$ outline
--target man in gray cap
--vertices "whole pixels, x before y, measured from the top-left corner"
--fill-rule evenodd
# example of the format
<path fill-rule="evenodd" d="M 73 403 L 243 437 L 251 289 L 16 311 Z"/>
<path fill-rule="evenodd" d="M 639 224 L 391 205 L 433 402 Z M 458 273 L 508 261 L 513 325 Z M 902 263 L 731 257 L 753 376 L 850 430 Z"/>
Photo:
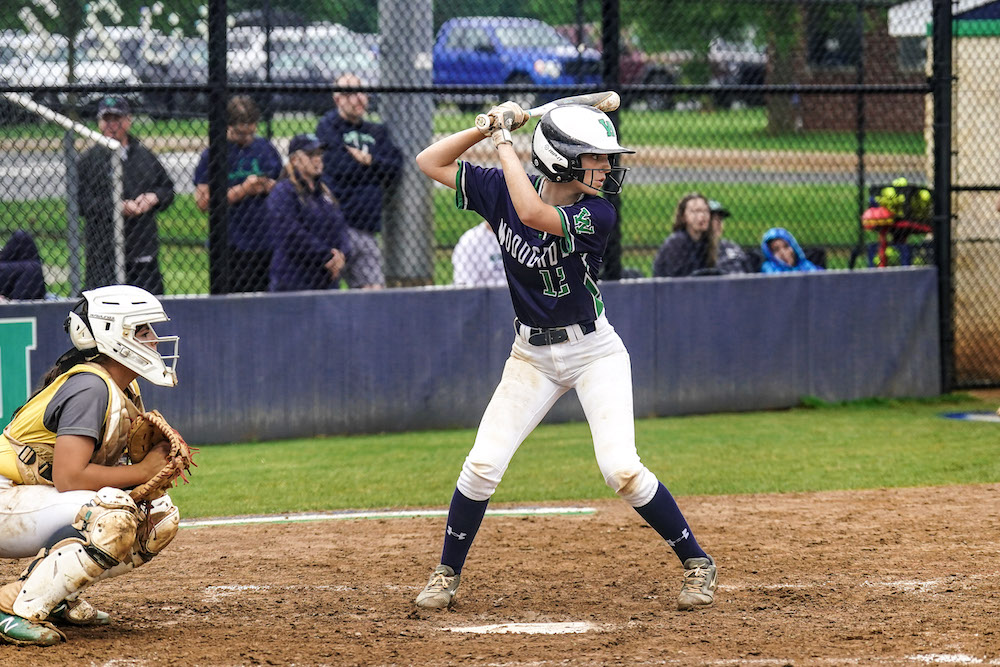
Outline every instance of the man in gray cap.
<path fill-rule="evenodd" d="M 731 217 L 731 213 L 717 200 L 708 200 L 710 215 L 709 231 L 716 244 L 710 244 L 709 254 L 715 253 L 714 266 L 723 274 L 752 272 L 752 266 L 749 258 L 745 251 L 737 244 L 723 237 L 723 227 L 725 218 Z"/>
<path fill-rule="evenodd" d="M 120 206 L 125 228 L 125 282 L 142 288 L 154 294 L 163 294 L 164 288 L 158 261 L 159 246 L 156 213 L 170 207 L 174 196 L 174 183 L 156 156 L 130 133 L 132 119 L 129 104 L 122 96 L 109 95 L 99 101 L 97 111 L 98 124 L 101 134 L 121 142 L 122 172 L 122 202 L 112 202 L 111 150 L 96 144 L 81 156 L 78 167 L 79 178 L 78 197 L 80 211 L 86 222 L 85 231 L 86 287 L 90 289 L 120 282 L 116 277 L 114 238 L 114 207 Z"/>

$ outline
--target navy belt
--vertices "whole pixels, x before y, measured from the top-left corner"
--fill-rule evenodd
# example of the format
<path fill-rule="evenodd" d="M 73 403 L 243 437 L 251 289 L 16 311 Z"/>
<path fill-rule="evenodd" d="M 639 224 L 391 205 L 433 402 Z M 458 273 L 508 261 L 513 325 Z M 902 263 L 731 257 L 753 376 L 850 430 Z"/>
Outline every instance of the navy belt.
<path fill-rule="evenodd" d="M 534 346 L 545 346 L 565 342 L 569 340 L 569 335 L 566 328 L 529 328 L 527 334 L 527 339 L 530 344 Z M 596 321 L 584 322 L 579 324 L 584 335 L 592 333 L 596 331 Z M 516 317 L 514 321 L 515 332 L 521 334 L 521 323 Z"/>

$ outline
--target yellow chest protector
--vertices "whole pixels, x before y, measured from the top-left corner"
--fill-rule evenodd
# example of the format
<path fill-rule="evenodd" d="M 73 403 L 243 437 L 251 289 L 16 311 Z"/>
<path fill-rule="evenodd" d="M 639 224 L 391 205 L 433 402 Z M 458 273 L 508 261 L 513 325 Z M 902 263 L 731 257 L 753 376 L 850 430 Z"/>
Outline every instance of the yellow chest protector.
<path fill-rule="evenodd" d="M 129 387 L 135 397 L 134 402 L 121 390 L 102 366 L 96 363 L 84 363 L 72 367 L 31 399 L 17 412 L 0 439 L 0 473 L 20 484 L 52 485 L 52 466 L 56 435 L 43 424 L 45 411 L 57 392 L 71 376 L 85 372 L 95 374 L 103 379 L 109 391 L 108 406 L 102 422 L 101 440 L 97 444 L 89 462 L 107 466 L 116 465 L 126 448 L 128 432 L 135 417 L 144 411 L 137 382 L 133 381 Z M 16 469 L 10 470 L 12 462 Z"/>

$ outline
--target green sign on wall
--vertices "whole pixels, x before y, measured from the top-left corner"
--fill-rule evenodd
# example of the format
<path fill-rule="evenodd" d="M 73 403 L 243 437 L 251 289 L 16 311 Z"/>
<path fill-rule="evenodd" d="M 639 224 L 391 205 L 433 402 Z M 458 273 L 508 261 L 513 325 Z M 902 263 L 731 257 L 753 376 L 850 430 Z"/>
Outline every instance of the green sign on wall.
<path fill-rule="evenodd" d="M 6 427 L 14 413 L 26 400 L 30 393 L 31 378 L 30 365 L 30 351 L 36 349 L 36 318 L 21 318 L 0 319 L 0 428 Z"/>

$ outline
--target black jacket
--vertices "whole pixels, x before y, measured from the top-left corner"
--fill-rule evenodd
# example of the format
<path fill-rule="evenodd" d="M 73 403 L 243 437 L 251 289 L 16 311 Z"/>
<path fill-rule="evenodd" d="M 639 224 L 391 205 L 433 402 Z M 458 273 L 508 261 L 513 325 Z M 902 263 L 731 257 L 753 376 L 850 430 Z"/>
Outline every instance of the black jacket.
<path fill-rule="evenodd" d="M 654 261 L 653 272 L 654 277 L 682 277 L 709 270 L 714 274 L 746 273 L 751 271 L 749 259 L 740 246 L 726 239 L 720 239 L 715 267 L 708 267 L 708 242 L 707 235 L 700 240 L 694 241 L 686 231 L 678 230 L 671 233 L 660 248 Z"/>
<path fill-rule="evenodd" d="M 79 177 L 78 198 L 81 213 L 86 221 L 85 231 L 88 287 L 114 283 L 114 254 L 111 175 L 111 150 L 99 145 L 91 148 L 81 156 L 78 166 Z M 153 209 L 141 215 L 124 219 L 125 231 L 125 252 L 127 264 L 144 263 L 156 267 L 159 246 L 156 213 L 170 207 L 174 196 L 174 183 L 156 156 L 130 134 L 126 158 L 122 164 L 122 200 L 134 199 L 145 192 L 154 192 L 160 201 Z"/>

